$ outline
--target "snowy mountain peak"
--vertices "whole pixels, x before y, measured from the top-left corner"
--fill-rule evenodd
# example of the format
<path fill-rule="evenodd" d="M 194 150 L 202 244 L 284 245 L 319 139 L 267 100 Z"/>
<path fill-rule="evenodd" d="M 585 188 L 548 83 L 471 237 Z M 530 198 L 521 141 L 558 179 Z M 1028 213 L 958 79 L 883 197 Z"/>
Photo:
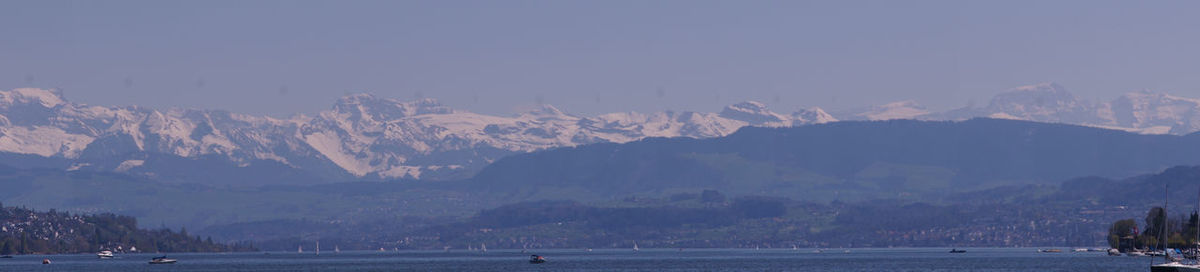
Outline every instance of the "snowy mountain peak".
<path fill-rule="evenodd" d="M 880 120 L 903 119 L 911 119 L 931 113 L 926 108 L 915 101 L 911 100 L 906 100 L 904 101 L 899 101 L 877 106 L 871 107 L 871 109 L 865 112 L 857 114 L 857 117 L 864 118 L 868 120 Z"/>
<path fill-rule="evenodd" d="M 449 114 L 454 113 L 453 109 L 432 98 L 425 98 L 403 103 L 402 104 L 406 112 L 410 116 L 429 114 Z"/>
<path fill-rule="evenodd" d="M 353 120 L 360 120 L 365 116 L 372 120 L 379 121 L 391 120 L 425 114 L 449 114 L 454 112 L 454 110 L 440 103 L 436 100 L 431 98 L 420 99 L 415 101 L 403 102 L 393 99 L 381 98 L 371 94 L 361 93 L 344 96 L 333 106 L 333 111 L 342 114 L 349 114 Z"/>
<path fill-rule="evenodd" d="M 1071 120 L 1075 122 L 1096 122 L 1094 106 L 1078 99 L 1059 84 L 1052 83 L 1039 83 L 1039 84 L 1017 87 L 994 96 L 985 110 L 990 113 L 1003 113 L 1009 116 L 1024 120 L 1041 121 Z"/>
<path fill-rule="evenodd" d="M 1141 90 L 1124 94 L 1110 103 L 1102 105 L 1101 112 L 1110 123 L 1106 124 L 1122 127 L 1137 128 L 1143 131 L 1149 129 L 1157 132 L 1185 134 L 1193 131 L 1200 130 L 1200 99 L 1187 98 L 1174 96 L 1164 93 L 1147 90 Z"/>
<path fill-rule="evenodd" d="M 747 101 L 727 106 L 720 112 L 719 116 L 725 118 L 747 122 L 753 125 L 757 125 L 782 122 L 788 119 L 784 116 L 771 111 L 762 103 L 755 101 Z"/>
<path fill-rule="evenodd" d="M 58 90 L 53 90 L 34 88 L 19 88 L 9 91 L 0 91 L 0 102 L 5 105 L 22 104 L 37 104 L 47 108 L 50 108 L 67 103 Z"/>
<path fill-rule="evenodd" d="M 811 107 L 813 108 L 803 109 L 792 113 L 793 124 L 818 124 L 839 121 L 835 117 L 818 107 Z"/>
<path fill-rule="evenodd" d="M 531 116 L 536 118 L 555 117 L 566 117 L 570 116 L 552 105 L 548 104 L 540 104 L 533 109 L 525 112 L 521 115 Z"/>
<path fill-rule="evenodd" d="M 1060 85 L 1054 82 L 1045 82 L 1030 85 L 1020 86 L 1012 89 L 1009 91 L 1018 92 L 1064 92 L 1067 90 Z"/>

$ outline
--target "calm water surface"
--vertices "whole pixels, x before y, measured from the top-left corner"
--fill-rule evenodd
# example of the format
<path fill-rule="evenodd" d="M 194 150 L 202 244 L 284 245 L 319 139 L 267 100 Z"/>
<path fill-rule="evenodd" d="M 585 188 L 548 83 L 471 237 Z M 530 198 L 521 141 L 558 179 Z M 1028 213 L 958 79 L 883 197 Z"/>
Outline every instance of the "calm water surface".
<path fill-rule="evenodd" d="M 811 249 L 792 250 L 788 249 L 687 249 L 681 252 L 676 249 L 645 249 L 635 253 L 630 250 L 600 249 L 590 252 L 579 250 L 539 250 L 522 253 L 518 250 L 493 250 L 488 252 L 422 251 L 383 252 L 365 251 L 320 254 L 285 252 L 213 254 L 169 254 L 179 263 L 164 265 L 151 265 L 146 262 L 156 254 L 122 254 L 114 259 L 99 259 L 92 255 L 26 255 L 8 259 L 0 259 L 0 271 L 1149 271 L 1150 257 L 1111 257 L 1102 252 L 1071 253 L 1068 248 L 1062 253 L 1038 253 L 1034 248 L 968 248 L 965 254 L 949 254 L 947 249 L 923 248 L 899 249 L 851 249 L 848 254 L 839 249 L 816 253 Z M 547 256 L 548 262 L 543 264 L 527 264 L 529 253 Z M 52 265 L 39 264 L 43 258 L 52 259 Z"/>

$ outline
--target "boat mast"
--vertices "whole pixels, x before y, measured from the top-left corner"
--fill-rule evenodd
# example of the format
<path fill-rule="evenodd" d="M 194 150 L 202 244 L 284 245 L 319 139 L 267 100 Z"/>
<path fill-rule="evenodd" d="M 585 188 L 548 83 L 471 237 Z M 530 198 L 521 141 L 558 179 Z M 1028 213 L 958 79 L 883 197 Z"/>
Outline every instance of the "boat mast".
<path fill-rule="evenodd" d="M 1162 248 L 1164 259 L 1164 263 L 1170 263 L 1170 259 L 1169 254 L 1167 250 L 1168 245 L 1167 240 L 1167 229 L 1168 215 L 1167 210 L 1168 204 L 1169 184 L 1164 184 L 1164 205 L 1162 211 L 1162 217 L 1163 221 L 1160 235 L 1162 238 Z"/>

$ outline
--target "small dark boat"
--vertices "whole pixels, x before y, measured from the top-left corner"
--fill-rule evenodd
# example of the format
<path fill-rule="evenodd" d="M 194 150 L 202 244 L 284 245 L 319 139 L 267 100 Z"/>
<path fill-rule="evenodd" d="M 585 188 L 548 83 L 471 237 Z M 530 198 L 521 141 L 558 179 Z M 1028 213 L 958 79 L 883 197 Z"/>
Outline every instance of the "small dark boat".
<path fill-rule="evenodd" d="M 951 253 L 966 253 L 966 250 L 952 249 L 948 252 Z"/>
<path fill-rule="evenodd" d="M 172 264 L 176 262 L 178 260 L 166 258 L 166 256 L 162 256 L 160 257 L 156 257 L 149 261 L 149 264 Z"/>
<path fill-rule="evenodd" d="M 10 255 L 2 255 L 4 256 L 0 256 L 0 259 L 10 259 L 14 257 Z"/>
<path fill-rule="evenodd" d="M 538 264 L 545 263 L 546 261 L 544 257 L 537 255 L 531 255 L 529 262 L 532 264 Z"/>

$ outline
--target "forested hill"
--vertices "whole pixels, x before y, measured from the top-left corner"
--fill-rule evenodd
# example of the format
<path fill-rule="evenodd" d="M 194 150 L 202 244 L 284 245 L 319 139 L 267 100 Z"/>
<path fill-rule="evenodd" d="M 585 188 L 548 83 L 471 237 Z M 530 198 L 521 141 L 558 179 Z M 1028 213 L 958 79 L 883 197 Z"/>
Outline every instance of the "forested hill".
<path fill-rule="evenodd" d="M 623 144 L 599 144 L 514 155 L 491 164 L 472 179 L 484 189 L 492 192 L 513 190 L 522 195 L 558 195 L 568 199 L 602 198 L 626 194 L 683 191 L 707 188 L 740 195 L 761 194 L 824 201 L 888 198 L 902 196 L 940 195 L 1017 184 L 1050 184 L 1080 176 L 1124 177 L 1159 171 L 1172 166 L 1200 164 L 1200 136 L 1146 135 L 1082 126 L 995 119 L 973 119 L 959 122 L 902 120 L 859 122 L 841 122 L 785 128 L 744 128 L 729 136 L 709 139 L 658 138 Z"/>
<path fill-rule="evenodd" d="M 215 243 L 210 239 L 202 239 L 198 236 L 189 236 L 185 229 L 177 232 L 167 229 L 152 230 L 138 229 L 136 218 L 111 214 L 85 215 L 76 215 L 54 211 L 40 212 L 29 209 L 13 207 L 4 207 L 0 204 L 0 255 L 31 254 L 90 253 L 104 249 L 115 250 L 119 249 L 126 250 L 136 247 L 138 252 L 200 252 L 253 251 L 254 247 L 247 245 L 227 245 Z"/>

